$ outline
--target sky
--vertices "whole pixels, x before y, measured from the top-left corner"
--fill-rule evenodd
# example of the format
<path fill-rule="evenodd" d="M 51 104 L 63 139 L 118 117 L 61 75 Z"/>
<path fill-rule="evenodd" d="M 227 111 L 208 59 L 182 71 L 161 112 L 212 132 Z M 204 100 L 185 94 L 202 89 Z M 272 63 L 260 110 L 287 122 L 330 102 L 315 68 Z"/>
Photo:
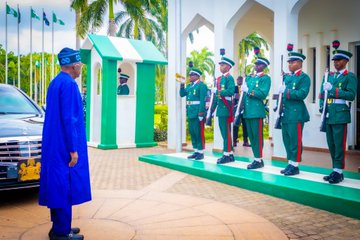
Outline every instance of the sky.
<path fill-rule="evenodd" d="M 64 26 L 57 24 L 54 25 L 54 52 L 57 53 L 64 47 L 68 47 L 75 48 L 76 44 L 75 31 L 75 12 L 70 9 L 70 0 L 55 0 L 51 1 L 39 0 L 7 0 L 7 4 L 11 7 L 16 10 L 18 3 L 21 15 L 21 19 L 19 35 L 20 41 L 20 54 L 28 54 L 30 51 L 30 7 L 32 6 L 33 9 L 40 18 L 40 21 L 32 18 L 32 38 L 33 42 L 32 46 L 33 52 L 42 52 L 42 8 L 43 8 L 50 23 L 52 23 L 52 11 L 56 14 L 57 18 L 63 20 L 65 24 Z M 8 13 L 7 17 L 8 41 L 8 51 L 13 51 L 16 56 L 18 52 L 17 47 L 17 19 Z M 0 32 L 2 33 L 0 36 L 0 43 L 5 49 L 5 8 L 6 4 L 4 0 L 0 0 Z M 51 33 L 52 27 L 44 25 L 44 48 L 45 52 L 51 52 L 52 38 Z"/>
<path fill-rule="evenodd" d="M 32 46 L 33 52 L 42 52 L 42 10 L 43 8 L 49 21 L 52 22 L 52 12 L 54 12 L 58 18 L 64 21 L 65 25 L 54 24 L 54 53 L 58 52 L 64 47 L 76 48 L 75 25 L 75 13 L 70 7 L 70 0 L 7 0 L 7 4 L 16 10 L 19 3 L 20 12 L 21 12 L 20 35 L 20 54 L 28 54 L 30 51 L 30 7 L 32 7 L 41 20 L 32 19 Z M 194 42 L 192 45 L 188 39 L 187 42 L 187 55 L 189 55 L 192 50 L 200 50 L 206 46 L 210 51 L 214 51 L 214 37 L 212 32 L 206 27 L 204 26 L 199 29 L 199 33 L 194 32 Z M 11 15 L 7 14 L 8 30 L 8 52 L 12 50 L 16 56 L 18 52 L 17 47 L 17 19 Z M 5 49 L 5 0 L 0 0 L 0 33 L 0 43 Z M 52 50 L 52 34 L 51 36 L 52 26 L 44 26 L 44 51 L 50 53 Z M 106 35 L 107 22 L 105 21 L 104 27 L 100 30 L 98 34 Z M 121 5 L 115 5 L 115 12 L 121 9 Z"/>

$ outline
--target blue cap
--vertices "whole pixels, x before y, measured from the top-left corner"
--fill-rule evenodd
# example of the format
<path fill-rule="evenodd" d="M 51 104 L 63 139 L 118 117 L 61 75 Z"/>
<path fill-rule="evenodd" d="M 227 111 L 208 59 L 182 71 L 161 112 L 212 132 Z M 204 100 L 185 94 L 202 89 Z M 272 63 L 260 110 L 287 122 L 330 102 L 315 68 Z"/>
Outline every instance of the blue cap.
<path fill-rule="evenodd" d="M 58 57 L 58 58 L 60 66 L 65 66 L 70 65 L 81 62 L 80 52 L 78 50 L 74 50 L 70 48 L 64 48 L 59 52 Z"/>

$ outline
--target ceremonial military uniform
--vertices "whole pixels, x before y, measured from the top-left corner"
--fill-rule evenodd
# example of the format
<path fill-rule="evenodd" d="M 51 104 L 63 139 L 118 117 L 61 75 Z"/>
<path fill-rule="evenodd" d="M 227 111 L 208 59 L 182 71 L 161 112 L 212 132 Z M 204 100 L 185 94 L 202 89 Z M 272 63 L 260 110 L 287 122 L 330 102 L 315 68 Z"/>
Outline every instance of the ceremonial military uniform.
<path fill-rule="evenodd" d="M 195 151 L 194 154 L 189 156 L 189 158 L 194 158 L 197 160 L 203 159 L 203 150 L 205 147 L 204 126 L 205 106 L 205 102 L 207 94 L 207 86 L 199 79 L 194 82 L 189 84 L 185 88 L 184 84 L 181 84 L 180 91 L 180 96 L 182 97 L 186 96 L 186 110 L 188 122 L 188 125 L 191 137 L 192 145 Z M 200 76 L 202 71 L 195 69 L 190 70 L 190 75 L 193 74 Z"/>
<path fill-rule="evenodd" d="M 213 109 L 217 107 L 216 114 L 218 118 L 221 135 L 223 139 L 223 152 L 224 154 L 223 158 L 219 159 L 217 163 L 224 163 L 234 161 L 233 152 L 231 125 L 233 118 L 233 106 L 232 97 L 234 93 L 235 84 L 234 79 L 228 71 L 221 76 L 217 78 L 216 85 L 216 96 L 214 99 Z M 230 65 L 230 67 L 234 65 L 234 62 L 226 57 L 222 57 L 222 60 L 218 63 Z"/>
<path fill-rule="evenodd" d="M 357 80 L 356 76 L 345 68 L 338 72 L 334 73 L 330 73 L 327 80 L 331 87 L 328 91 L 328 97 L 326 109 L 326 136 L 329 149 L 331 155 L 334 172 L 323 179 L 332 183 L 337 183 L 343 180 L 342 168 L 343 170 L 345 166 L 346 138 L 347 140 L 347 124 L 351 122 L 350 109 L 346 101 L 352 101 L 355 99 L 357 88 Z M 352 54 L 346 51 L 338 50 L 334 56 L 333 60 L 338 60 L 345 59 L 349 60 Z M 320 99 L 320 108 L 323 108 L 324 99 Z M 321 91 L 322 93 L 324 88 L 322 84 Z"/>
<path fill-rule="evenodd" d="M 128 83 L 126 83 L 129 78 L 129 76 L 125 74 L 120 74 L 120 78 L 119 76 L 120 81 L 120 85 L 118 87 L 117 91 L 117 95 L 129 95 L 129 88 L 127 84 Z"/>
<path fill-rule="evenodd" d="M 293 74 L 287 75 L 284 80 L 285 86 L 286 86 L 285 91 L 282 97 L 283 110 L 282 121 L 282 135 L 287 155 L 287 159 L 290 161 L 297 162 L 297 163 L 301 162 L 302 150 L 303 150 L 302 141 L 302 135 L 304 123 L 309 121 L 310 117 L 304 101 L 307 96 L 309 92 L 310 86 L 310 80 L 309 76 L 300 69 Z"/>
<path fill-rule="evenodd" d="M 301 160 L 303 147 L 302 142 L 302 135 L 304 123 L 309 121 L 310 117 L 304 101 L 309 92 L 310 86 L 310 77 L 299 68 L 293 72 L 284 76 L 284 80 L 282 100 L 282 121 L 281 119 L 283 141 L 286 151 L 289 163 L 287 167 L 280 172 L 286 175 L 294 175 L 299 174 L 299 170 L 298 165 Z M 289 70 L 291 71 L 292 64 L 296 63 L 295 66 L 301 62 L 301 66 L 306 57 L 303 54 L 291 51 L 289 54 Z"/>
<path fill-rule="evenodd" d="M 252 75 L 247 76 L 246 80 L 246 84 L 248 88 L 248 92 L 244 97 L 245 104 L 244 109 L 244 113 L 243 117 L 245 118 L 246 122 L 247 129 L 249 136 L 252 149 L 255 159 L 261 160 L 263 156 L 263 125 L 263 120 L 266 116 L 265 106 L 263 101 L 265 100 L 269 92 L 271 83 L 270 77 L 262 72 Z"/>
<path fill-rule="evenodd" d="M 126 83 L 124 84 L 119 85 L 117 91 L 117 95 L 129 95 L 129 88 L 127 84 Z"/>

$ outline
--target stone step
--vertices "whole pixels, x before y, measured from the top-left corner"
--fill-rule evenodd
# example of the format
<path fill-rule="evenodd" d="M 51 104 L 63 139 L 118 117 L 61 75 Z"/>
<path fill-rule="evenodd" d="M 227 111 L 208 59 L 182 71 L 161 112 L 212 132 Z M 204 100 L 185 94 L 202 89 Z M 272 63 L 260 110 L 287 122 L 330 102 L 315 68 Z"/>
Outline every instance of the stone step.
<path fill-rule="evenodd" d="M 274 160 L 264 160 L 264 168 L 253 170 L 247 170 L 246 167 L 253 159 L 242 156 L 235 156 L 235 162 L 219 165 L 215 162 L 221 155 L 217 153 L 205 152 L 205 157 L 202 161 L 190 160 L 187 159 L 188 153 L 177 153 L 157 155 L 148 155 L 140 156 L 139 160 L 145 162 L 169 168 L 235 186 L 250 190 L 259 192 L 332 212 L 355 218 L 360 219 L 360 173 L 344 172 L 345 181 L 334 185 L 324 181 L 323 176 L 328 174 L 333 170 L 324 168 L 300 165 L 300 174 L 293 176 L 284 176 L 280 172 L 287 164 L 283 162 Z"/>

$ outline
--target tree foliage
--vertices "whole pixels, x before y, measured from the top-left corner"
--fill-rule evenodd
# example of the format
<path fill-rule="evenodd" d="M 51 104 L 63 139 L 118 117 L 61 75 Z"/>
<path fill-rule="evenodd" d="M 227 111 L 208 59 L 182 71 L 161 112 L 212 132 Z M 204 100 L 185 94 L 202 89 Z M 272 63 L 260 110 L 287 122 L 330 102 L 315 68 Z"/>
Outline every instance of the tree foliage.
<path fill-rule="evenodd" d="M 267 42 L 260 35 L 255 32 L 254 32 L 249 35 L 240 41 L 238 45 L 239 69 L 239 73 L 245 75 L 249 72 L 245 72 L 250 68 L 245 65 L 246 64 L 246 60 L 250 53 L 251 52 L 253 51 L 254 47 L 258 47 L 261 49 L 263 46 L 267 51 L 269 47 Z"/>

